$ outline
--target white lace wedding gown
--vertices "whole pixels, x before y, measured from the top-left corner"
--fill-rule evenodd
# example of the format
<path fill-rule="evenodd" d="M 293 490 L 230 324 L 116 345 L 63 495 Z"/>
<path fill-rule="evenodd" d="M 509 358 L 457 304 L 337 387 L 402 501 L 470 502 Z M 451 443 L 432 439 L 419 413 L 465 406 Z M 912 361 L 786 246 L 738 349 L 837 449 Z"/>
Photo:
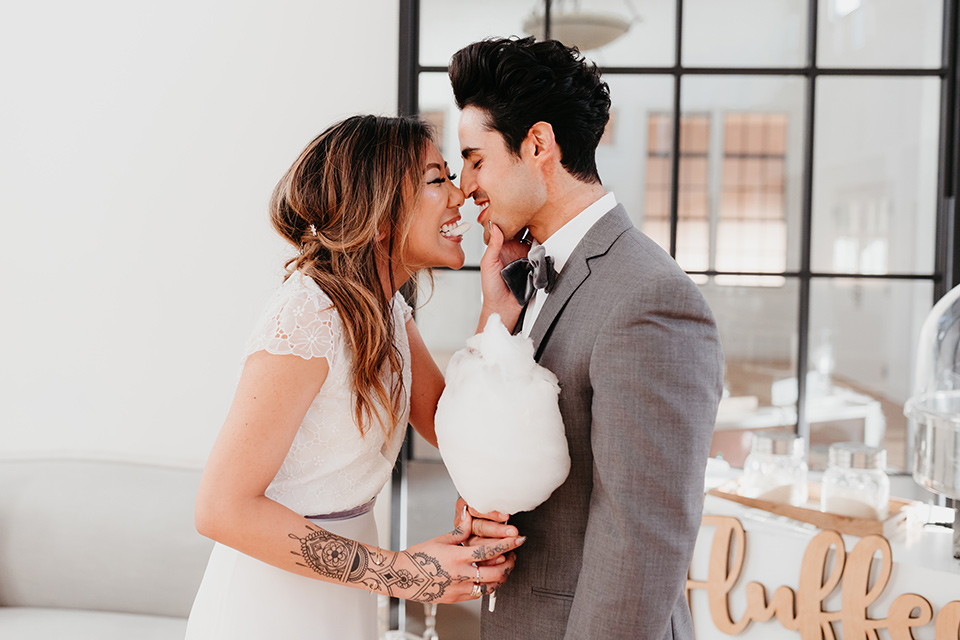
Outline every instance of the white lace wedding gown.
<path fill-rule="evenodd" d="M 404 400 L 400 424 L 388 440 L 377 424 L 370 426 L 362 438 L 354 421 L 349 352 L 338 313 L 330 300 L 312 279 L 295 271 L 273 297 L 245 348 L 246 356 L 262 349 L 272 354 L 294 354 L 306 359 L 320 357 L 327 358 L 330 373 L 308 410 L 282 465 L 265 494 L 303 516 L 349 512 L 372 502 L 389 478 L 401 445 L 409 412 L 408 402 L 411 378 L 409 346 L 405 326 L 412 310 L 397 293 L 392 305 L 396 344 L 402 356 Z M 304 577 L 274 567 L 220 544 L 215 545 L 191 612 L 186 636 L 187 640 L 263 640 L 271 638 L 325 640 L 375 640 L 377 636 L 377 595 L 362 590 Z M 316 520 L 314 524 L 339 535 L 377 546 L 377 530 L 371 509 L 356 517 Z"/>

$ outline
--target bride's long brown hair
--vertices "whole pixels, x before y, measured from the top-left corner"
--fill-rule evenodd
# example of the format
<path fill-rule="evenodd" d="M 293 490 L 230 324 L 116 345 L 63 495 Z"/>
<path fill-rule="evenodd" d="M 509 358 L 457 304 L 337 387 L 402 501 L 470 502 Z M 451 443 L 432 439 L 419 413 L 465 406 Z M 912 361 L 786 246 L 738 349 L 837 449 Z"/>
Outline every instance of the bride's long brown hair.
<path fill-rule="evenodd" d="M 385 295 L 378 265 L 387 265 L 389 281 L 393 284 L 393 265 L 403 257 L 431 133 L 429 127 L 418 119 L 366 116 L 353 116 L 328 128 L 308 145 L 279 182 L 271 198 L 270 216 L 273 227 L 301 252 L 286 263 L 287 277 L 296 270 L 313 279 L 335 304 L 353 356 L 352 373 L 355 419 L 362 435 L 374 419 L 388 435 L 400 420 L 402 393 L 402 358 L 394 344 L 394 325 L 390 299 Z M 394 375 L 381 377 L 385 369 Z"/>

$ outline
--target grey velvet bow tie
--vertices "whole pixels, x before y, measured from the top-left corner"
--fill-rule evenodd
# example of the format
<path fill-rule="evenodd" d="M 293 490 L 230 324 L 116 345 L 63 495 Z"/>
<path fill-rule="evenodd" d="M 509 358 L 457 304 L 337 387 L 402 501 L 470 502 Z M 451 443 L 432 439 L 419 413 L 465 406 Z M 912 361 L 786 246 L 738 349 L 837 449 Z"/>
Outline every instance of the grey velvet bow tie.
<path fill-rule="evenodd" d="M 546 255 L 542 245 L 532 248 L 526 258 L 521 258 L 509 264 L 501 270 L 501 276 L 520 305 L 526 305 L 537 289 L 543 289 L 549 294 L 555 285 L 557 273 L 554 267 L 554 258 Z"/>

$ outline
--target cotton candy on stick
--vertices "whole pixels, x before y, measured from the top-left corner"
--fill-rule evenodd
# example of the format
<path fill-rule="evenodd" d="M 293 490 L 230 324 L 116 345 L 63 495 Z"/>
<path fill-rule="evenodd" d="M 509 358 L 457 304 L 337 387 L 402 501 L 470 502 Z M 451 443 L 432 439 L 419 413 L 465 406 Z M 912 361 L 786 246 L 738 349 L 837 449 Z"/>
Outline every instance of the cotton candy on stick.
<path fill-rule="evenodd" d="M 482 513 L 494 511 L 509 514 L 531 510 L 546 500 L 569 474 L 570 459 L 558 401 L 559 386 L 556 375 L 535 362 L 532 340 L 510 335 L 497 315 L 493 313 L 482 332 L 468 339 L 465 347 L 454 354 L 447 367 L 445 389 L 438 403 L 435 424 L 439 450 L 458 492 L 471 507 Z M 495 604 L 495 592 L 490 599 L 490 612 Z"/>
<path fill-rule="evenodd" d="M 558 400 L 559 387 L 556 375 L 535 362 L 531 339 L 510 335 L 497 314 L 493 314 L 482 332 L 468 339 L 465 347 L 454 354 L 447 368 L 445 389 L 439 401 L 435 421 L 439 450 L 459 493 L 473 509 L 485 513 L 493 511 L 509 514 L 531 510 L 546 500 L 569 474 L 570 460 Z"/>

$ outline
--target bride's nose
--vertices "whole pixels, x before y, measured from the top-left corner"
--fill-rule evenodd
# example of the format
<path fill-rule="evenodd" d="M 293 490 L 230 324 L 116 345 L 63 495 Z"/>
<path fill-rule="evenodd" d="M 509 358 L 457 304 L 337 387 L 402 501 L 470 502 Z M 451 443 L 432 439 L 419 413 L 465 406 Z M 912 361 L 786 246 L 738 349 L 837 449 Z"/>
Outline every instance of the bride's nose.
<path fill-rule="evenodd" d="M 451 190 L 448 196 L 448 205 L 452 208 L 460 208 L 465 202 L 465 197 L 463 191 L 451 181 L 447 181 Z"/>

